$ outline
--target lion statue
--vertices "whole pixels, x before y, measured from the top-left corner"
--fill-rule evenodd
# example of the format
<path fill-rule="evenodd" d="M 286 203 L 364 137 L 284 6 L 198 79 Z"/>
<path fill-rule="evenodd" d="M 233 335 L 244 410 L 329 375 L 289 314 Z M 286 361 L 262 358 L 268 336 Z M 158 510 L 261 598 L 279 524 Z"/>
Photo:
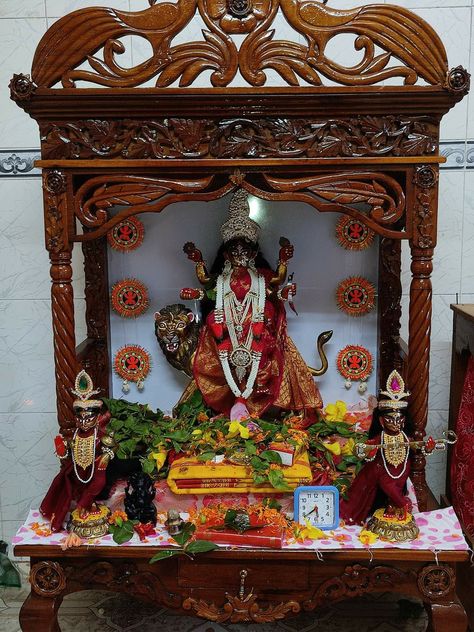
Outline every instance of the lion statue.
<path fill-rule="evenodd" d="M 192 367 L 194 356 L 197 346 L 200 326 L 196 321 L 194 313 L 184 305 L 180 304 L 172 304 L 164 307 L 159 311 L 155 313 L 155 335 L 167 361 L 175 368 L 183 372 L 190 377 L 192 377 Z"/>

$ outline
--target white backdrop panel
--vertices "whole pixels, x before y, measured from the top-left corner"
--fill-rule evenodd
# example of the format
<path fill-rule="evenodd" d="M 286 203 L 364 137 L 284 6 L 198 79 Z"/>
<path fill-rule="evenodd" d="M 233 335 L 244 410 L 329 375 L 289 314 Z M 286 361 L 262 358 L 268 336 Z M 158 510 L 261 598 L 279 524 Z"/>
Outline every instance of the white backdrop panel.
<path fill-rule="evenodd" d="M 295 246 L 295 255 L 289 265 L 289 273 L 294 272 L 298 290 L 295 302 L 299 317 L 287 309 L 289 332 L 309 366 L 319 366 L 316 350 L 316 336 L 324 330 L 333 329 L 335 334 L 326 347 L 330 369 L 317 381 L 325 404 L 341 399 L 351 404 L 359 403 L 363 408 L 368 396 L 376 393 L 375 370 L 368 382 L 368 389 L 364 396 L 359 396 L 356 383 L 348 392 L 344 387 L 344 381 L 336 369 L 337 352 L 348 344 L 361 344 L 371 351 L 376 367 L 377 355 L 377 317 L 375 309 L 371 314 L 358 318 L 350 317 L 337 309 L 334 292 L 340 280 L 352 275 L 363 275 L 377 285 L 378 254 L 376 241 L 368 250 L 360 252 L 347 251 L 341 248 L 335 239 L 335 227 L 339 214 L 319 213 L 305 203 L 273 202 L 250 197 L 251 217 L 261 224 L 260 248 L 272 267 L 277 262 L 280 236 L 286 236 Z M 189 202 L 170 205 L 160 214 L 146 213 L 139 216 L 145 227 L 145 237 L 142 247 L 130 253 L 120 253 L 109 248 L 109 285 L 127 277 L 138 278 L 149 288 L 150 309 L 138 319 L 123 319 L 111 309 L 111 344 L 113 353 L 124 344 L 138 344 L 150 351 L 153 365 L 141 394 L 132 383 L 129 395 L 122 394 L 120 377 L 113 375 L 113 396 L 140 402 L 169 411 L 179 398 L 188 380 L 167 363 L 154 337 L 154 312 L 171 303 L 184 303 L 178 298 L 181 287 L 198 287 L 193 265 L 181 251 L 185 241 L 194 241 L 210 267 L 221 241 L 220 227 L 226 219 L 230 196 L 211 202 Z"/>

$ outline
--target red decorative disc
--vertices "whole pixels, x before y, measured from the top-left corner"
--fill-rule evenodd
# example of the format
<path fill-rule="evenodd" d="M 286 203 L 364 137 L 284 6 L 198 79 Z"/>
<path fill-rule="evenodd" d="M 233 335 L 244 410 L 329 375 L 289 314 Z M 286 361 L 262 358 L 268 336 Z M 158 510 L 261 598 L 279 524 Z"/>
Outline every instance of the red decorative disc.
<path fill-rule="evenodd" d="M 143 283 L 135 279 L 124 279 L 114 284 L 111 293 L 111 301 L 113 309 L 122 317 L 131 318 L 137 317 L 141 315 L 145 312 L 149 305 L 147 288 Z"/>
<path fill-rule="evenodd" d="M 368 248 L 372 244 L 375 233 L 362 222 L 356 219 L 342 214 L 336 225 L 336 235 L 339 243 L 344 249 L 361 251 Z"/>
<path fill-rule="evenodd" d="M 336 298 L 339 309 L 351 316 L 360 316 L 368 313 L 375 307 L 375 286 L 369 281 L 362 277 L 350 277 L 340 282 L 337 289 Z"/>
<path fill-rule="evenodd" d="M 141 221 L 135 217 L 129 217 L 129 218 L 122 220 L 107 233 L 108 242 L 113 249 L 124 252 L 132 251 L 138 248 L 142 244 L 144 236 L 144 227 Z"/>
<path fill-rule="evenodd" d="M 151 361 L 150 354 L 143 348 L 137 345 L 126 345 L 118 350 L 115 355 L 114 366 L 116 373 L 124 380 L 135 382 L 143 381 L 147 376 L 151 367 Z"/>
<path fill-rule="evenodd" d="M 339 372 L 345 379 L 356 380 L 366 380 L 371 373 L 373 366 L 371 353 L 365 348 L 361 346 L 349 345 L 339 351 L 337 358 L 337 368 Z"/>

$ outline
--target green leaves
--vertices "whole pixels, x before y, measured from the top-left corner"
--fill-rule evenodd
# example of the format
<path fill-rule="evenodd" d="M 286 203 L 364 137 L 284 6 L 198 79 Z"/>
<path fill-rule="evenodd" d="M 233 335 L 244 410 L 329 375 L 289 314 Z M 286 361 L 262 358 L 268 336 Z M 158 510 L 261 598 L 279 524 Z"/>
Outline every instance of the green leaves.
<path fill-rule="evenodd" d="M 275 489 L 283 491 L 290 491 L 291 489 L 287 483 L 285 482 L 284 477 L 282 470 L 276 469 L 270 469 L 268 472 L 268 478 L 271 484 Z"/>
<path fill-rule="evenodd" d="M 174 556 L 185 554 L 192 557 L 195 554 L 208 552 L 217 549 L 218 545 L 210 541 L 204 540 L 192 540 L 193 536 L 196 529 L 195 525 L 187 521 L 183 526 L 182 532 L 171 537 L 183 548 L 160 551 L 151 558 L 149 562 L 151 564 L 164 559 L 168 559 Z"/>
<path fill-rule="evenodd" d="M 120 518 L 116 518 L 116 524 L 109 524 L 109 531 L 112 535 L 114 541 L 118 544 L 122 544 L 128 541 L 133 537 L 134 531 L 134 525 L 138 524 L 138 520 L 123 520 L 119 517 Z"/>

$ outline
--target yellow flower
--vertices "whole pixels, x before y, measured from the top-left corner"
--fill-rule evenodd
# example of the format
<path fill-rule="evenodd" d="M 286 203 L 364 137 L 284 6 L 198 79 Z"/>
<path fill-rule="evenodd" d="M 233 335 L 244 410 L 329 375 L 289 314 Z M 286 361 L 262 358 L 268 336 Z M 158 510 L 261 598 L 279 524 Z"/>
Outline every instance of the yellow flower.
<path fill-rule="evenodd" d="M 341 447 L 339 443 L 340 442 L 335 441 L 332 443 L 324 443 L 323 441 L 323 446 L 334 455 L 339 456 L 341 453 Z"/>
<path fill-rule="evenodd" d="M 352 456 L 354 453 L 355 441 L 352 437 L 345 442 L 346 443 L 342 446 L 341 453 L 344 456 Z"/>
<path fill-rule="evenodd" d="M 326 420 L 332 422 L 342 422 L 347 412 L 347 406 L 345 402 L 341 400 L 337 400 L 335 404 L 328 404 L 324 410 Z"/>
<path fill-rule="evenodd" d="M 192 436 L 195 436 L 196 437 L 202 434 L 202 430 L 198 429 L 196 429 L 192 432 Z"/>
<path fill-rule="evenodd" d="M 326 537 L 326 534 L 320 529 L 311 525 L 309 519 L 305 519 L 306 528 L 302 530 L 304 531 L 305 538 L 314 540 L 315 539 L 321 539 Z"/>
<path fill-rule="evenodd" d="M 155 460 L 156 462 L 156 467 L 158 471 L 162 468 L 166 460 L 167 455 L 167 451 L 163 449 L 156 452 L 152 452 L 150 455 L 150 458 Z"/>
<path fill-rule="evenodd" d="M 229 431 L 226 438 L 233 438 L 239 435 L 244 439 L 248 439 L 250 435 L 249 429 L 238 421 L 232 421 L 229 425 Z"/>
<path fill-rule="evenodd" d="M 374 543 L 378 539 L 378 535 L 367 530 L 363 529 L 360 533 L 358 537 L 361 542 L 364 546 L 369 546 Z"/>

